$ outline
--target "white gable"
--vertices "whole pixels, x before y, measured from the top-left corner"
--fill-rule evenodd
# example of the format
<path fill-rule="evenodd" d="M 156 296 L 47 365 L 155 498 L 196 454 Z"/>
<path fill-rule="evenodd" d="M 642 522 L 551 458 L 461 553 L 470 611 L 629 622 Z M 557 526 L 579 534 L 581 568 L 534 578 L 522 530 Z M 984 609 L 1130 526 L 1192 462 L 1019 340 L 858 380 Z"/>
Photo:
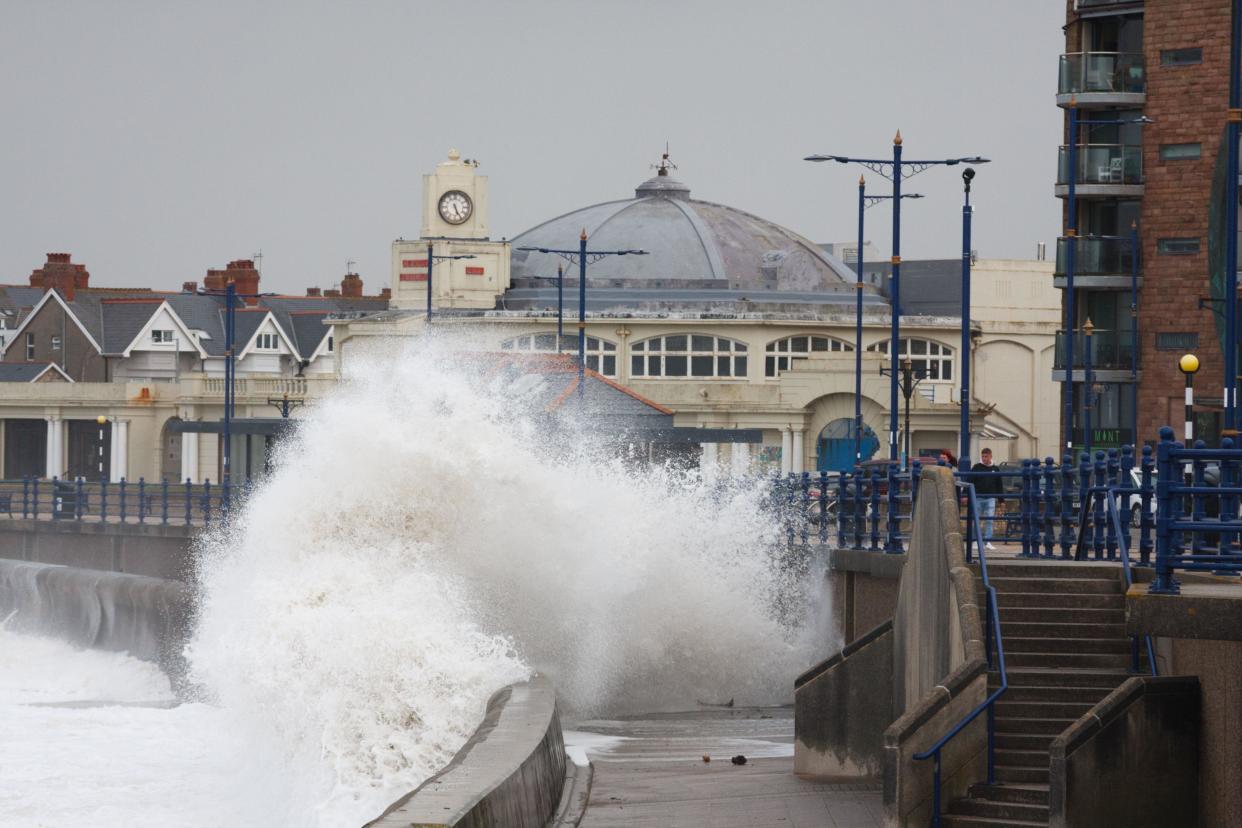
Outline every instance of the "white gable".
<path fill-rule="evenodd" d="M 123 352 L 124 356 L 129 357 L 135 352 L 153 351 L 158 352 L 194 352 L 205 358 L 206 353 L 198 343 L 197 337 L 192 333 L 168 303 L 163 302 L 136 337 Z"/>

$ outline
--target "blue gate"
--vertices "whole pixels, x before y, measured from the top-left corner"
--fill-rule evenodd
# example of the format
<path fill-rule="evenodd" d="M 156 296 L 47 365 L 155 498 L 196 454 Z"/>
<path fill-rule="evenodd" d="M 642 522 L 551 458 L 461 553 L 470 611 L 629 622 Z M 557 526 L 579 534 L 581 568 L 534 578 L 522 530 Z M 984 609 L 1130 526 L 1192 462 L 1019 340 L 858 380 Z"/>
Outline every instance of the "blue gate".
<path fill-rule="evenodd" d="M 838 472 L 851 470 L 855 464 L 854 421 L 850 418 L 841 418 L 831 422 L 821 432 L 817 441 L 817 471 L 834 471 Z M 864 424 L 861 443 L 861 459 L 865 461 L 870 459 L 878 449 L 879 441 L 870 427 Z"/>

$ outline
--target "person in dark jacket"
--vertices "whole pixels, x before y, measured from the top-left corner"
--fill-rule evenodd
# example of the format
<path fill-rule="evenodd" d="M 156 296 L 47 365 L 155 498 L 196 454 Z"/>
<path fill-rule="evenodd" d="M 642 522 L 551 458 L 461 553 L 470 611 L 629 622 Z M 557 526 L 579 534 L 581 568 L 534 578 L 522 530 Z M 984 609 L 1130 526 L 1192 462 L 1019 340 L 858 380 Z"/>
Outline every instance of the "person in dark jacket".
<path fill-rule="evenodd" d="M 992 452 L 988 447 L 981 450 L 981 461 L 972 467 L 971 481 L 974 485 L 982 524 L 983 539 L 987 550 L 995 550 L 991 542 L 996 512 L 997 498 L 1003 491 L 1002 477 L 999 468 L 993 465 Z"/>

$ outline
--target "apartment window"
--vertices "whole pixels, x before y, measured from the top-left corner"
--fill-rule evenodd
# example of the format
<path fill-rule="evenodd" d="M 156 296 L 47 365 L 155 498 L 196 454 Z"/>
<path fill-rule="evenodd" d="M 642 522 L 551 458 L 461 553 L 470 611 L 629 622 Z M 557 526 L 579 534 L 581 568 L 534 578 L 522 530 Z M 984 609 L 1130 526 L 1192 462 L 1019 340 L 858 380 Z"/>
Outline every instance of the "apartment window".
<path fill-rule="evenodd" d="M 1200 240 L 1196 238 L 1166 238 L 1157 240 L 1157 252 L 1161 255 L 1192 255 L 1200 252 Z"/>
<path fill-rule="evenodd" d="M 777 377 L 781 371 L 790 370 L 796 360 L 805 359 L 813 353 L 840 352 L 852 352 L 855 348 L 850 344 L 839 339 L 817 336 L 796 336 L 770 343 L 766 347 L 767 355 L 765 359 L 765 377 Z"/>
<path fill-rule="evenodd" d="M 256 345 L 256 350 L 264 350 L 271 351 L 278 350 L 278 338 L 276 334 L 272 333 L 262 333 L 257 336 Z"/>
<path fill-rule="evenodd" d="M 747 344 L 709 335 L 675 334 L 646 340 L 632 345 L 631 372 L 632 377 L 660 378 L 664 377 L 745 378 L 747 371 Z"/>
<path fill-rule="evenodd" d="M 587 368 L 607 377 L 617 377 L 616 353 L 617 344 L 588 335 L 586 339 L 585 362 Z M 557 353 L 557 335 L 553 332 L 543 332 L 518 336 L 502 341 L 501 349 L 507 351 L 546 353 Z M 560 352 L 577 355 L 578 345 L 577 337 L 566 335 L 561 338 Z"/>
<path fill-rule="evenodd" d="M 332 353 L 334 350 L 334 339 L 332 335 L 329 335 L 327 343 L 327 352 Z"/>
<path fill-rule="evenodd" d="M 1200 64 L 1202 60 L 1202 49 L 1197 47 L 1179 49 L 1161 50 L 1160 55 L 1161 65 L 1165 67 L 1173 67 Z"/>
<path fill-rule="evenodd" d="M 1194 332 L 1165 332 L 1156 334 L 1155 341 L 1156 350 L 1163 351 L 1175 351 L 1186 352 L 1196 350 L 1199 344 L 1199 335 Z"/>
<path fill-rule="evenodd" d="M 32 333 L 27 333 L 25 338 L 26 356 L 27 361 L 33 361 L 35 358 L 35 335 Z"/>
<path fill-rule="evenodd" d="M 54 351 L 59 351 L 61 348 L 62 340 L 61 336 L 57 335 L 53 335 L 51 338 L 51 349 Z"/>
<path fill-rule="evenodd" d="M 1181 143 L 1179 144 L 1161 144 L 1159 150 L 1161 160 L 1192 160 L 1201 158 L 1201 143 Z"/>
<path fill-rule="evenodd" d="M 953 377 L 953 348 L 930 340 L 900 338 L 898 360 L 903 361 L 908 356 L 915 371 L 921 371 L 925 379 L 932 381 L 951 381 Z M 888 339 L 867 347 L 867 350 L 888 354 L 890 344 Z"/>
<path fill-rule="evenodd" d="M 151 340 L 153 344 L 169 344 L 173 343 L 173 330 L 151 330 Z"/>

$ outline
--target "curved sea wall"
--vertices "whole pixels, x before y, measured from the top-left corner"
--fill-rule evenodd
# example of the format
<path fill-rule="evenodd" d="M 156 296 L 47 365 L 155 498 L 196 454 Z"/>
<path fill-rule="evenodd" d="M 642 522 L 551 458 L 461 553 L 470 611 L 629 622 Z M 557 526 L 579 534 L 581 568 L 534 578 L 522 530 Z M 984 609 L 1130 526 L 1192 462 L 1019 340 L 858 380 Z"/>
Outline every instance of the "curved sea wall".
<path fill-rule="evenodd" d="M 511 685 L 496 693 L 489 701 L 485 718 L 478 729 L 444 769 L 397 802 L 366 828 L 404 828 L 430 826 L 541 828 L 551 819 L 560 799 L 565 776 L 566 758 L 554 688 L 548 679 L 538 675 L 527 682 Z"/>
<path fill-rule="evenodd" d="M 179 581 L 41 563 L 0 559 L 0 616 L 12 630 L 58 637 L 83 647 L 126 652 L 135 657 L 157 663 L 174 681 L 183 674 L 181 650 L 192 606 L 192 596 L 187 586 Z"/>

